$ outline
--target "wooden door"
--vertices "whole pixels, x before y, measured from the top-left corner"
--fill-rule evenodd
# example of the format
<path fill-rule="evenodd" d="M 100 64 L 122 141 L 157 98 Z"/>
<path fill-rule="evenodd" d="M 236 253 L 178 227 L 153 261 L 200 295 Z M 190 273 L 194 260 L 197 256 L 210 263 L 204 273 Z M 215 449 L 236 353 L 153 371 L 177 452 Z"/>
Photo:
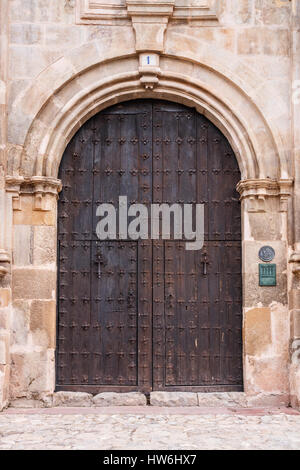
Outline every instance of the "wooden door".
<path fill-rule="evenodd" d="M 227 140 L 213 124 L 194 110 L 172 103 L 147 100 L 139 100 L 115 106 L 96 115 L 81 128 L 67 147 L 60 170 L 63 187 L 58 209 L 58 258 L 59 262 L 57 350 L 57 389 L 97 392 L 109 390 L 121 391 L 180 390 L 242 390 L 242 366 L 241 231 L 239 198 L 235 188 L 240 176 L 236 160 Z M 119 196 L 128 196 L 128 204 L 143 203 L 150 209 L 151 203 L 205 203 L 205 245 L 201 251 L 186 251 L 184 240 L 119 240 L 99 241 L 96 235 L 96 210 L 100 203 L 110 203 L 118 206 Z"/>

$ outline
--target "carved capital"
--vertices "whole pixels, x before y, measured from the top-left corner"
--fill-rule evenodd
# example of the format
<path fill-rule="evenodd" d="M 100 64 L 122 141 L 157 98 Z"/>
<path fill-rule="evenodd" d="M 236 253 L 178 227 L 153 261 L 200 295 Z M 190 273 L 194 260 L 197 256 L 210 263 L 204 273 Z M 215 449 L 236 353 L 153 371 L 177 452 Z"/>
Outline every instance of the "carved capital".
<path fill-rule="evenodd" d="M 6 176 L 6 191 L 11 194 L 13 210 L 21 210 L 20 207 L 20 193 L 21 185 L 22 185 L 24 181 L 24 177 L 18 176 Z"/>
<path fill-rule="evenodd" d="M 291 254 L 289 261 L 289 263 L 292 263 L 292 271 L 295 276 L 300 277 L 300 252 L 295 252 Z"/>
<path fill-rule="evenodd" d="M 47 211 L 47 195 L 51 195 L 57 197 L 62 188 L 61 181 L 54 178 L 42 176 L 22 177 L 6 176 L 6 191 L 12 193 L 13 203 L 13 210 L 21 210 L 20 203 L 20 194 L 34 194 L 34 210 L 43 211 Z"/>
<path fill-rule="evenodd" d="M 291 195 L 293 186 L 293 179 L 287 179 L 276 180 L 266 179 L 250 179 L 241 181 L 237 184 L 237 190 L 241 196 L 241 200 L 245 199 L 247 202 L 247 208 L 248 212 L 266 212 L 266 202 L 269 197 L 280 197 L 280 212 L 286 212 L 288 208 L 288 200 Z"/>
<path fill-rule="evenodd" d="M 4 277 L 5 277 L 5 275 L 9 273 L 10 263 L 11 262 L 10 259 L 9 255 L 5 250 L 1 249 L 0 250 L 0 279 Z"/>

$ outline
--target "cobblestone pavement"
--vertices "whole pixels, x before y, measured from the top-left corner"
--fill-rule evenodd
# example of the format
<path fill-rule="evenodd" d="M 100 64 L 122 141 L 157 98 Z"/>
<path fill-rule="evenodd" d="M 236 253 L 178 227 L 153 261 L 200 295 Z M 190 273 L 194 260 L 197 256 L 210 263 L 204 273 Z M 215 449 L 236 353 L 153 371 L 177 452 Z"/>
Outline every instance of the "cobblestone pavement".
<path fill-rule="evenodd" d="M 300 449 L 300 414 L 290 409 L 240 410 L 219 409 L 139 408 L 128 408 L 124 409 L 115 408 L 105 409 L 73 409 L 62 408 L 34 410 L 16 410 L 10 409 L 0 414 L 0 449 L 67 449 L 97 449 L 113 450 L 152 449 L 157 450 L 220 449 Z"/>

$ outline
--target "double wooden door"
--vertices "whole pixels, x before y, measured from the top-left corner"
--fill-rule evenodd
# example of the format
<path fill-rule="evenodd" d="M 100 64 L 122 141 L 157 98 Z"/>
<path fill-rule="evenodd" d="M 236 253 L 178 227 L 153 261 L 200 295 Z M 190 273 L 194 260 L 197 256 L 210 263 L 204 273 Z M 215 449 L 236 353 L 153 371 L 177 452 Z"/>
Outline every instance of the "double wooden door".
<path fill-rule="evenodd" d="M 85 123 L 73 138 L 65 151 L 60 171 L 63 186 L 58 209 L 58 310 L 57 333 L 57 390 L 73 390 L 97 393 L 101 391 L 202 390 L 242 390 L 242 308 L 240 203 L 236 188 L 241 176 L 234 154 L 226 138 L 207 118 L 190 108 L 172 103 L 149 100 L 137 100 L 106 109 Z M 99 240 L 96 234 L 97 208 L 102 202 L 118 206 L 119 196 L 127 196 L 128 204 L 141 203 L 149 207 L 152 203 L 205 204 L 205 245 L 200 251 L 186 251 L 184 240 Z"/>

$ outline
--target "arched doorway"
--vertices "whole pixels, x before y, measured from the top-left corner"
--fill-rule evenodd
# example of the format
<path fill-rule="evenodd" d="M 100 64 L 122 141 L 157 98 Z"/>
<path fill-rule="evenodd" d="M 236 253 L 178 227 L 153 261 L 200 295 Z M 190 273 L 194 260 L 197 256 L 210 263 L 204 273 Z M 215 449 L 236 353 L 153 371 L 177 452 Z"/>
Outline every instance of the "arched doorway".
<path fill-rule="evenodd" d="M 239 196 L 235 188 L 240 179 L 240 172 L 233 152 L 227 140 L 211 122 L 193 109 L 166 101 L 138 100 L 124 103 L 102 111 L 84 124 L 67 147 L 60 168 L 60 176 L 63 186 L 58 209 L 58 266 L 57 389 L 97 392 L 110 390 L 119 391 L 181 390 L 222 391 L 242 390 L 242 287 L 241 264 L 241 222 Z M 202 251 L 186 251 L 182 240 L 119 240 L 99 241 L 96 235 L 96 209 L 102 203 L 118 204 L 119 196 L 127 196 L 129 204 L 142 203 L 148 206 L 152 203 L 205 204 L 205 243 Z"/>

